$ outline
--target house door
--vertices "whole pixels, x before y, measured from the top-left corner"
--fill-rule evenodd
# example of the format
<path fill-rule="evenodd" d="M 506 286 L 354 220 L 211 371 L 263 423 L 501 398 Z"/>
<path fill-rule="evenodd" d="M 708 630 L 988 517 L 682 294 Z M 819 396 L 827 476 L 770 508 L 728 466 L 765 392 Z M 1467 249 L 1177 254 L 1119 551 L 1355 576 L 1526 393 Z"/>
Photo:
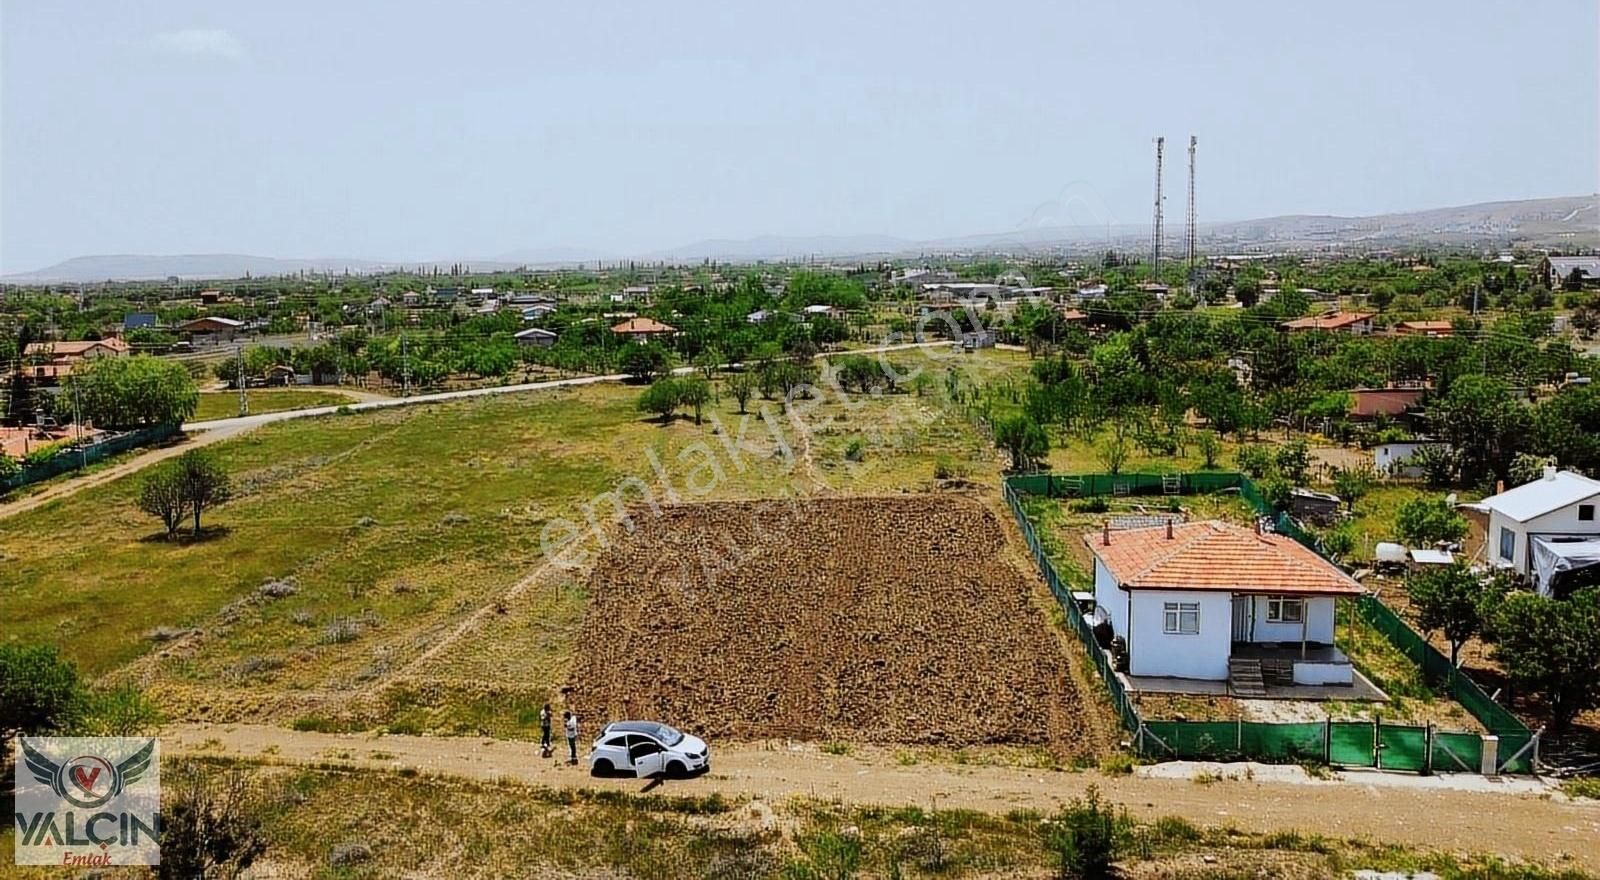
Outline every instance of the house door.
<path fill-rule="evenodd" d="M 1247 642 L 1251 640 L 1251 613 L 1253 601 L 1252 597 L 1235 595 L 1232 599 L 1232 616 L 1233 620 L 1232 633 L 1232 641 L 1237 642 Z"/>

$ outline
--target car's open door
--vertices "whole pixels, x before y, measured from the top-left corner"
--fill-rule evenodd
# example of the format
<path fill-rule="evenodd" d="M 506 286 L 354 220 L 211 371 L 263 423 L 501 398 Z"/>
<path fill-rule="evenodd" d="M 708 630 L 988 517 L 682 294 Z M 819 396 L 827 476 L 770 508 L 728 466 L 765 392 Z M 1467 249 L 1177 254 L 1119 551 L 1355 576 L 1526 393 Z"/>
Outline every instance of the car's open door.
<path fill-rule="evenodd" d="M 651 740 L 641 737 L 630 737 L 629 756 L 637 777 L 642 778 L 660 775 L 664 772 L 665 753 L 663 747 Z"/>

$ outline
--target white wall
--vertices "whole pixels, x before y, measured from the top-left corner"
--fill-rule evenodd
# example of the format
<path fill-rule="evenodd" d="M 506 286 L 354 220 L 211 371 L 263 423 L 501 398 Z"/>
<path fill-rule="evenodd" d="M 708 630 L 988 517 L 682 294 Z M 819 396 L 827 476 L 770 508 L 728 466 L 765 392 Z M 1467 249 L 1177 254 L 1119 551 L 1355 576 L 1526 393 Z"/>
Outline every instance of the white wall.
<path fill-rule="evenodd" d="M 1115 635 L 1127 637 L 1128 593 L 1119 588 L 1114 578 L 1097 557 L 1094 564 L 1094 592 L 1097 605 L 1102 609 L 1111 623 Z"/>
<path fill-rule="evenodd" d="M 1129 642 L 1130 674 L 1212 680 L 1226 680 L 1228 676 L 1228 661 L 1231 651 L 1231 594 L 1226 592 L 1134 590 Z M 1163 607 L 1165 602 L 1199 602 L 1200 608 L 1199 634 L 1167 634 L 1163 632 Z"/>
<path fill-rule="evenodd" d="M 1418 449 L 1428 446 L 1445 446 L 1446 444 L 1423 442 L 1406 442 L 1398 441 L 1379 445 L 1373 449 L 1374 469 L 1380 473 L 1389 475 L 1413 478 L 1423 476 L 1422 467 L 1408 463 Z"/>
<path fill-rule="evenodd" d="M 1254 626 L 1252 642 L 1298 642 L 1302 639 L 1300 623 L 1280 623 L 1268 621 L 1268 596 L 1255 596 L 1246 598 L 1254 604 Z M 1311 597 L 1306 599 L 1306 622 L 1305 639 L 1310 642 L 1332 644 L 1334 636 L 1334 599 L 1330 597 Z"/>
<path fill-rule="evenodd" d="M 1521 524 L 1491 509 L 1488 524 L 1487 558 L 1492 565 L 1503 566 L 1507 564 L 1499 555 L 1500 528 L 1508 525 L 1516 535 L 1513 559 L 1509 565 L 1525 575 L 1530 573 L 1531 559 L 1530 536 L 1577 536 L 1600 535 L 1600 492 L 1597 494 Z M 1578 520 L 1578 506 L 1586 504 L 1597 505 L 1596 519 L 1586 522 Z"/>
<path fill-rule="evenodd" d="M 1293 666 L 1293 681 L 1300 685 L 1347 685 L 1353 683 L 1353 668 L 1352 664 L 1304 663 L 1295 662 Z"/>

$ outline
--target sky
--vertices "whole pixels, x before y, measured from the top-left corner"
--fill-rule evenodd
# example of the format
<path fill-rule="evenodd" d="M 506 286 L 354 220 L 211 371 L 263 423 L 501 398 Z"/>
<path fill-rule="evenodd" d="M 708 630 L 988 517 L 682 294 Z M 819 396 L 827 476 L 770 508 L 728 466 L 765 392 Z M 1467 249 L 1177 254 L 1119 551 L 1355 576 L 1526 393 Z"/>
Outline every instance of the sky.
<path fill-rule="evenodd" d="M 479 259 L 557 251 L 634 256 L 707 238 L 880 234 L 915 240 L 1042 226 L 1150 222 L 1155 135 L 1167 137 L 1168 230 L 1182 223 L 1187 138 L 1199 137 L 1197 210 L 1202 222 L 1299 213 L 1361 214 L 1600 191 L 1600 5 L 1593 0 L 1296 3 L 970 2 L 613 3 L 437 2 L 0 2 L 0 274 L 29 271 L 77 255 L 207 253 L 398 260 Z"/>

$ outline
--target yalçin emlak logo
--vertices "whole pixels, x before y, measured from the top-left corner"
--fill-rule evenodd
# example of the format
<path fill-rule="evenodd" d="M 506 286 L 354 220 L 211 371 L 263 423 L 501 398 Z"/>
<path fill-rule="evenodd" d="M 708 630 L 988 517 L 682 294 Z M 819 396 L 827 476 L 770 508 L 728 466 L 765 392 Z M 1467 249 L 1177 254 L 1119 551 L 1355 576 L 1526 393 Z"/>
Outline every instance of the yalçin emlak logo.
<path fill-rule="evenodd" d="M 19 737 L 16 741 L 20 760 L 16 764 L 15 862 L 21 864 L 85 867 L 159 864 L 159 747 L 155 738 L 89 737 Z"/>

